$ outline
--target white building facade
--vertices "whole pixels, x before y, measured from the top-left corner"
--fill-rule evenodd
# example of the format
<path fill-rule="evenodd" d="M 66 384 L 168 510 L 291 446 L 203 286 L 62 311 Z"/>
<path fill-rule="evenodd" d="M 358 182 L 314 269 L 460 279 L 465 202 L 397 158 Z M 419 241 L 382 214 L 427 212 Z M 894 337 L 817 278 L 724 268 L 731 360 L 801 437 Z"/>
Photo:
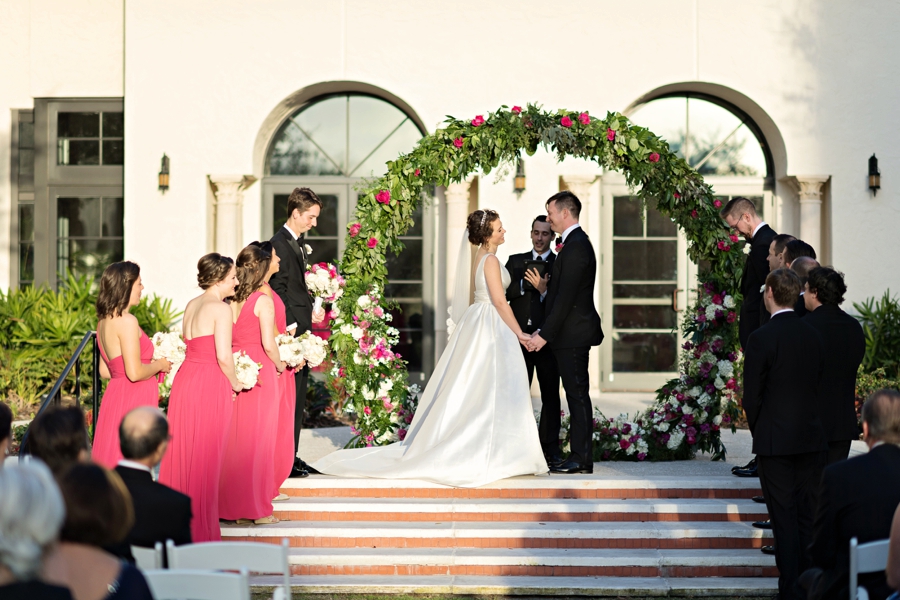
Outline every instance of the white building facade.
<path fill-rule="evenodd" d="M 56 285 L 69 274 L 95 274 L 112 259 L 138 261 L 148 292 L 171 298 L 181 307 L 196 293 L 196 260 L 213 249 L 233 256 L 249 241 L 269 238 L 283 217 L 285 196 L 297 185 L 311 186 L 327 202 L 320 224 L 310 237 L 314 260 L 338 258 L 355 201 L 355 185 L 439 126 L 446 114 L 467 119 L 505 105 L 532 103 L 599 114 L 617 110 L 668 139 L 725 199 L 739 194 L 755 199 L 767 222 L 814 245 L 821 261 L 846 273 L 850 303 L 900 287 L 900 254 L 891 248 L 900 220 L 900 154 L 895 143 L 900 124 L 899 5 L 885 0 L 865 3 L 798 1 L 732 3 L 705 0 L 648 1 L 480 2 L 161 0 L 0 0 L 0 290 L 27 285 Z M 548 197 L 561 189 L 573 190 L 585 204 L 581 220 L 598 253 L 597 303 L 608 338 L 592 358 L 592 384 L 599 390 L 651 390 L 674 372 L 680 338 L 671 329 L 680 322 L 697 269 L 685 256 L 685 242 L 673 223 L 629 200 L 624 178 L 591 164 L 541 153 L 523 159 L 525 190 L 514 191 L 513 170 L 439 188 L 404 240 L 408 249 L 389 261 L 390 295 L 401 304 L 402 351 L 416 377 L 427 377 L 447 335 L 444 324 L 458 241 L 468 212 L 481 206 L 497 209 L 509 234 L 500 256 L 528 250 L 530 225 Z M 869 189 L 869 158 L 875 153 L 882 178 L 877 193 Z M 159 189 L 163 155 L 169 167 L 168 189 Z"/>

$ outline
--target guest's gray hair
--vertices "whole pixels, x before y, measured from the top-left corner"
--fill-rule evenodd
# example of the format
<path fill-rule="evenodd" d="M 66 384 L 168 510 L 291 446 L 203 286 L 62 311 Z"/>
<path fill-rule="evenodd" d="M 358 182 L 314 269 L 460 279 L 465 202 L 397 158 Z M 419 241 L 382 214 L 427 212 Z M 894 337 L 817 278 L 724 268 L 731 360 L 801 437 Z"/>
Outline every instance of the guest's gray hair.
<path fill-rule="evenodd" d="M 22 463 L 15 463 L 0 469 L 0 564 L 10 570 L 17 581 L 28 581 L 36 578 L 40 572 L 45 554 L 56 541 L 65 516 L 65 510 L 62 496 L 49 469 L 40 460 L 32 459 Z"/>

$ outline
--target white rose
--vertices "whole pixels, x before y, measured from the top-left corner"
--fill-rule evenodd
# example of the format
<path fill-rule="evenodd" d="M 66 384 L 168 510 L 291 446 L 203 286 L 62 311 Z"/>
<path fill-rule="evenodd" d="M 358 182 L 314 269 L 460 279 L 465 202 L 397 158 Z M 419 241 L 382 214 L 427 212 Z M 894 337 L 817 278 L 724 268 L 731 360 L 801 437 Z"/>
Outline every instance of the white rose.
<path fill-rule="evenodd" d="M 707 415 L 706 411 L 702 410 L 697 412 L 700 414 L 698 414 L 697 421 L 702 424 L 706 421 L 708 415 Z"/>
<path fill-rule="evenodd" d="M 355 364 L 359 365 L 363 365 L 365 361 L 364 362 L 364 358 L 359 352 L 355 352 L 353 356 L 354 362 Z"/>
<path fill-rule="evenodd" d="M 347 335 L 351 335 L 353 331 L 354 327 L 351 324 L 347 323 L 342 325 L 341 325 L 340 329 L 341 333 Z"/>
<path fill-rule="evenodd" d="M 364 332 L 361 328 L 357 326 L 353 326 L 351 330 L 351 334 L 353 338 L 357 341 L 358 341 L 364 336 Z"/>
<path fill-rule="evenodd" d="M 368 295 L 363 295 L 358 298 L 357 302 L 358 306 L 362 308 L 366 308 L 371 305 L 371 301 Z"/>
<path fill-rule="evenodd" d="M 664 422 L 657 425 L 657 430 L 664 433 L 668 431 L 669 429 L 669 423 L 665 422 Z"/>
<path fill-rule="evenodd" d="M 688 391 L 688 394 L 690 397 L 697 398 L 702 394 L 702 390 L 699 386 L 695 386 Z"/>
<path fill-rule="evenodd" d="M 680 431 L 676 431 L 672 433 L 670 438 L 667 444 L 668 449 L 672 450 L 676 450 L 681 444 L 684 438 L 684 434 Z"/>
<path fill-rule="evenodd" d="M 307 243 L 306 245 L 305 243 L 304 248 L 307 254 L 311 254 L 313 251 L 313 250 Z"/>
<path fill-rule="evenodd" d="M 726 295 L 724 299 L 723 300 L 723 304 L 726 308 L 731 309 L 735 307 L 735 303 L 733 297 L 730 295 Z"/>
<path fill-rule="evenodd" d="M 714 384 L 715 388 L 720 390 L 724 388 L 725 386 L 725 382 L 721 379 L 722 378 L 717 376 L 714 382 Z"/>
<path fill-rule="evenodd" d="M 726 378 L 730 378 L 733 374 L 733 365 L 730 361 L 726 360 L 722 360 L 717 363 L 718 372 L 721 376 Z"/>
<path fill-rule="evenodd" d="M 749 255 L 751 250 L 751 247 L 749 242 L 747 242 L 746 244 L 745 242 L 743 249 L 742 248 L 743 253 Z"/>
<path fill-rule="evenodd" d="M 375 396 L 374 392 L 371 391 L 368 387 L 369 386 L 364 386 L 362 390 L 362 394 L 365 399 L 369 401 L 370 401 L 374 400 Z"/>
<path fill-rule="evenodd" d="M 716 415 L 712 420 L 713 424 L 717 426 L 721 425 L 722 419 L 722 415 Z"/>
<path fill-rule="evenodd" d="M 704 392 L 698 399 L 698 403 L 702 406 L 706 406 L 710 403 L 711 399 L 711 398 L 708 394 Z"/>

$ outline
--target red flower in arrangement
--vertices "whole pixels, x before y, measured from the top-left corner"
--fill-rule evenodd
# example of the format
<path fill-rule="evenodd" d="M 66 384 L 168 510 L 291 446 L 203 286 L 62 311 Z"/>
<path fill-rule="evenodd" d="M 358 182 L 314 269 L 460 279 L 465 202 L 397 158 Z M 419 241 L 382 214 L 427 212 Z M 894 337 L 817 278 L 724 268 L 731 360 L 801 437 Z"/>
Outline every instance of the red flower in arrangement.
<path fill-rule="evenodd" d="M 726 243 L 725 242 L 720 240 L 717 244 L 718 249 L 722 251 L 727 252 L 729 251 L 731 247 Z"/>
<path fill-rule="evenodd" d="M 695 219 L 699 217 L 698 212 L 697 210 L 692 210 L 691 213 L 691 217 Z"/>
<path fill-rule="evenodd" d="M 384 204 L 389 204 L 391 196 L 390 195 L 390 191 L 386 190 L 382 190 L 376 194 L 375 198 L 377 202 Z"/>
<path fill-rule="evenodd" d="M 356 237 L 359 233 L 361 229 L 361 224 L 359 223 L 355 223 L 351 225 L 349 229 L 349 233 L 351 237 Z"/>
<path fill-rule="evenodd" d="M 511 110 L 512 113 L 515 114 L 519 114 L 523 111 L 522 110 L 520 106 L 513 106 Z"/>
<path fill-rule="evenodd" d="M 464 143 L 464 139 L 461 137 L 456 137 L 453 142 L 454 146 L 458 148 L 462 148 Z"/>
<path fill-rule="evenodd" d="M 416 170 L 415 168 L 414 176 L 419 177 L 421 173 L 421 170 L 417 168 Z"/>
<path fill-rule="evenodd" d="M 581 114 L 580 112 L 578 119 L 580 124 L 585 125 L 586 125 L 590 123 L 590 118 L 588 113 L 586 112 L 582 112 Z"/>
<path fill-rule="evenodd" d="M 485 121 L 482 115 L 477 115 L 471 122 L 472 126 L 478 127 L 484 124 Z"/>
<path fill-rule="evenodd" d="M 733 243 L 737 243 L 738 241 L 738 236 L 735 234 L 731 234 L 730 233 L 729 238 Z"/>
<path fill-rule="evenodd" d="M 720 200 L 716 199 L 713 203 L 715 208 L 719 208 L 722 206 L 722 202 Z"/>
<path fill-rule="evenodd" d="M 569 128 L 573 125 L 573 121 L 567 116 L 565 116 L 561 118 L 560 123 L 563 127 Z"/>
<path fill-rule="evenodd" d="M 648 158 L 650 162 L 655 163 L 659 162 L 660 156 L 658 153 L 655 152 L 650 154 Z"/>
<path fill-rule="evenodd" d="M 610 128 L 608 128 L 607 133 L 607 140 L 610 141 L 614 141 L 616 136 L 616 131 Z"/>
<path fill-rule="evenodd" d="M 732 311 L 733 312 L 729 312 L 726 318 L 727 323 L 732 323 L 734 322 L 736 318 L 736 314 Z"/>
<path fill-rule="evenodd" d="M 373 249 L 377 246 L 378 242 L 377 238 L 371 237 L 367 240 L 367 244 L 368 248 Z"/>
<path fill-rule="evenodd" d="M 533 122 L 529 120 L 530 121 L 526 121 L 525 125 L 527 128 L 531 128 L 533 126 Z"/>
<path fill-rule="evenodd" d="M 673 195 L 675 199 L 680 199 L 681 197 L 681 195 L 677 192 L 673 192 L 675 193 Z"/>
<path fill-rule="evenodd" d="M 736 386 L 736 381 L 732 378 L 726 382 L 725 388 L 733 390 Z"/>

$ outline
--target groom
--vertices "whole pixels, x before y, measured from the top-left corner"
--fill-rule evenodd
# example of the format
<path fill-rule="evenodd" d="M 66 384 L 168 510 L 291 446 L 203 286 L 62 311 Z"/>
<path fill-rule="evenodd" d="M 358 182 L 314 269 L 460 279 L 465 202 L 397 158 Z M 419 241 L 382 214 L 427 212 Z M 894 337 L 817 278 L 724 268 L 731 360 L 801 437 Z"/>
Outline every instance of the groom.
<path fill-rule="evenodd" d="M 566 396 L 571 418 L 570 441 L 570 455 L 565 461 L 549 464 L 551 473 L 593 473 L 592 430 L 593 423 L 588 368 L 590 347 L 599 345 L 603 339 L 600 318 L 592 301 L 597 269 L 596 259 L 591 242 L 579 225 L 581 201 L 569 191 L 562 191 L 552 196 L 547 202 L 547 220 L 553 231 L 561 235 L 561 244 L 557 246 L 558 254 L 552 270 L 549 289 L 545 302 L 545 317 L 543 327 L 533 334 L 529 349 L 538 352 L 545 344 L 549 344 L 556 358 Z"/>

